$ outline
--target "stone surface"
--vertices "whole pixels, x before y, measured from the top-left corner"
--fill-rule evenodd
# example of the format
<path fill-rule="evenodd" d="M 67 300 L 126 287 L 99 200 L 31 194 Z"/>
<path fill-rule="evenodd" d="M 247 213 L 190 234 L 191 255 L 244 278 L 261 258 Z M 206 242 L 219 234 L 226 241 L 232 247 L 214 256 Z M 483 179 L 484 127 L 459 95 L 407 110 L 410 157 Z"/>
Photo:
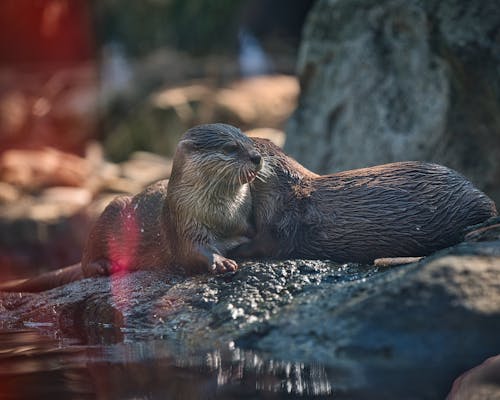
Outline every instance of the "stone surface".
<path fill-rule="evenodd" d="M 172 160 L 160 156 L 152 153 L 142 152 L 136 152 L 131 154 L 129 160 L 120 164 L 122 175 L 131 181 L 139 183 L 144 187 L 149 184 L 169 177 L 172 169 Z"/>
<path fill-rule="evenodd" d="M 246 131 L 245 130 L 245 134 L 250 137 L 255 137 L 267 139 L 269 140 L 279 147 L 282 148 L 284 144 L 286 138 L 284 132 L 280 130 L 271 128 L 257 128 Z"/>
<path fill-rule="evenodd" d="M 127 275 L 83 280 L 39 294 L 0 293 L 0 328 L 36 327 L 45 333 L 81 338 L 87 343 L 137 342 L 148 339 L 163 339 L 174 353 L 188 351 L 202 353 L 212 349 L 235 346 L 271 360 L 321 366 L 337 398 L 424 399 L 444 398 L 459 375 L 500 352 L 500 241 L 494 237 L 500 234 L 497 217 L 476 230 L 475 242 L 465 242 L 425 258 L 418 263 L 390 269 L 348 264 L 340 265 L 318 261 L 286 261 L 274 263 L 250 262 L 234 273 L 218 276 L 179 277 L 158 271 L 142 271 Z M 483 229 L 484 242 L 478 229 Z"/>
<path fill-rule="evenodd" d="M 500 77 L 498 66 L 500 59 L 500 14 L 495 0 L 469 2 L 452 0 L 384 0 L 319 0 L 308 16 L 298 59 L 298 70 L 301 86 L 299 105 L 288 125 L 285 149 L 307 167 L 320 174 L 401 160 L 426 160 L 442 163 L 463 173 L 498 202 L 500 198 L 500 160 L 497 155 L 500 151 Z"/>
<path fill-rule="evenodd" d="M 19 188 L 32 191 L 47 187 L 56 186 L 66 186 L 79 187 L 83 185 L 90 174 L 90 167 L 85 159 L 71 154 L 62 152 L 52 148 L 47 148 L 40 150 L 7 150 L 0 154 L 0 181 L 14 185 Z"/>
<path fill-rule="evenodd" d="M 480 365 L 460 376 L 454 383 L 452 389 L 446 400 L 477 400 L 488 399 L 495 400 L 500 398 L 500 356 L 496 356 L 488 359 Z"/>

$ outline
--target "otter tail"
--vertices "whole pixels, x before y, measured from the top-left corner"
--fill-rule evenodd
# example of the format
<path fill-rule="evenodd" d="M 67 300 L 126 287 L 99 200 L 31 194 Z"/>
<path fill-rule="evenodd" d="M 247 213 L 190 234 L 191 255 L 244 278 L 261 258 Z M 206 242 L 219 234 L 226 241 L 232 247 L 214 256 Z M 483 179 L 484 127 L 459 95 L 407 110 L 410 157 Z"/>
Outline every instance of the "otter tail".
<path fill-rule="evenodd" d="M 81 263 L 76 264 L 48 272 L 36 277 L 26 279 L 22 279 L 0 283 L 0 291 L 13 292 L 39 292 L 47 290 L 73 282 L 84 278 L 83 271 L 81 267 Z"/>

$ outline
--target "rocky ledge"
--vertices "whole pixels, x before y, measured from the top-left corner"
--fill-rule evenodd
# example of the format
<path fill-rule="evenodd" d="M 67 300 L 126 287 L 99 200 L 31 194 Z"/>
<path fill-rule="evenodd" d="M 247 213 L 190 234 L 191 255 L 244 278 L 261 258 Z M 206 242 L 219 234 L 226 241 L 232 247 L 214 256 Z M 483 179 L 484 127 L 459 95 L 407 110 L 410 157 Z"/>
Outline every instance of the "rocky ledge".
<path fill-rule="evenodd" d="M 161 339 L 182 351 L 207 351 L 223 347 L 255 352 L 269 359 L 324 366 L 327 371 L 330 383 L 338 398 L 445 398 L 457 376 L 500 352 L 500 218 L 495 218 L 468 235 L 468 241 L 425 258 L 414 264 L 386 269 L 369 266 L 313 261 L 256 262 L 243 264 L 238 272 L 219 276 L 179 277 L 156 271 L 142 271 L 123 276 L 87 279 L 39 294 L 0 293 L 0 326 L 4 328 L 35 327 L 49 333 L 78 338 L 90 344 Z"/>

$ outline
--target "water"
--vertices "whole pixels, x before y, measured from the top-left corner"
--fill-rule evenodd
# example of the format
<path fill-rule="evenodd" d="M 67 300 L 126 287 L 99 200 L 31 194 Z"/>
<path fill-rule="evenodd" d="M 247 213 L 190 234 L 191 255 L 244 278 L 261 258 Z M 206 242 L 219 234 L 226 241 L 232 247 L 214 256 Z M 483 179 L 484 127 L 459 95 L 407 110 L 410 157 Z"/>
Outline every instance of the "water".
<path fill-rule="evenodd" d="M 271 360 L 254 352 L 241 350 L 230 346 L 225 349 L 218 349 L 202 354 L 190 354 L 172 350 L 164 341 L 158 340 L 130 343 L 120 343 L 100 345 L 84 345 L 75 339 L 48 337 L 36 329 L 6 330 L 0 332 L 0 399 L 194 399 L 262 399 L 331 398 L 334 392 L 329 371 L 320 365 L 309 365 Z"/>

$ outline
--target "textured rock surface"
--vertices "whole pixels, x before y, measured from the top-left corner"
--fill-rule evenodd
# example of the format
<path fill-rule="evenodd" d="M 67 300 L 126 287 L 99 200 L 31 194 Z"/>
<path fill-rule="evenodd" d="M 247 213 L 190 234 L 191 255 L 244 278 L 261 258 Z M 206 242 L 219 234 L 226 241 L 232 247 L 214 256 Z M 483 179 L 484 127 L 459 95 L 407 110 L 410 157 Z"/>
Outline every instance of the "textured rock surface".
<path fill-rule="evenodd" d="M 301 86 L 299 105 L 288 126 L 286 150 L 312 170 L 324 173 L 401 160 L 426 160 L 439 162 L 462 172 L 498 202 L 500 198 L 500 162 L 497 155 L 500 151 L 500 77 L 498 66 L 500 59 L 500 16 L 496 0 L 467 2 L 452 0 L 406 0 L 319 0 L 307 18 L 297 65 Z"/>
<path fill-rule="evenodd" d="M 221 276 L 174 277 L 166 274 L 144 271 L 127 275 L 84 280 L 40 294 L 0 294 L 0 328 L 38 327 L 41 332 L 79 338 L 89 344 L 142 341 L 148 339 L 161 339 L 169 344 L 171 351 L 209 352 L 214 348 L 235 347 L 279 361 L 322 366 L 334 393 L 340 398 L 423 399 L 444 398 L 457 376 L 500 352 L 500 218 L 477 228 L 471 240 L 426 258 L 416 264 L 384 270 L 368 266 L 335 264 L 316 261 L 288 261 L 277 263 L 248 263 L 235 273 Z"/>
<path fill-rule="evenodd" d="M 488 358 L 485 362 L 464 374 L 459 377 L 453 384 L 452 390 L 446 400 L 467 400 L 498 399 L 500 396 L 500 356 Z"/>

